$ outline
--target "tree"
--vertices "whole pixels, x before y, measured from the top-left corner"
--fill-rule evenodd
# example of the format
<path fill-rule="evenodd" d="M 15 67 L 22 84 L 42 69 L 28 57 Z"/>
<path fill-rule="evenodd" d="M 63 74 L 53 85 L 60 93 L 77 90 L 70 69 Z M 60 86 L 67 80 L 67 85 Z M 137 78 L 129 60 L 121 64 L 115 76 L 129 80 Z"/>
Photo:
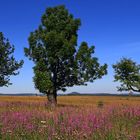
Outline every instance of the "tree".
<path fill-rule="evenodd" d="M 41 92 L 47 94 L 48 100 L 50 105 L 55 106 L 57 102 L 57 91 L 60 90 L 65 91 L 67 87 L 71 87 L 74 85 L 86 85 L 87 81 L 93 82 L 95 79 L 100 78 L 107 73 L 106 68 L 107 70 L 107 65 L 100 66 L 96 57 L 91 57 L 94 52 L 94 46 L 89 47 L 86 42 L 82 42 L 78 50 L 77 46 L 77 36 L 78 38 L 77 32 L 81 23 L 79 19 L 74 19 L 73 15 L 69 13 L 65 6 L 57 6 L 53 8 L 48 8 L 45 13 L 42 17 L 41 24 L 38 29 L 31 33 L 29 37 L 29 48 L 25 48 L 25 54 L 29 59 L 34 61 L 35 65 L 33 69 L 35 74 L 34 79 L 35 87 Z"/>
<path fill-rule="evenodd" d="M 15 50 L 13 45 L 10 44 L 9 40 L 5 38 L 2 32 L 0 32 L 0 87 L 5 86 L 11 85 L 13 83 L 10 83 L 10 76 L 12 75 L 16 75 L 20 73 L 16 71 L 18 70 L 18 69 L 22 67 L 23 63 L 23 60 L 19 61 L 21 62 L 16 61 L 13 55 L 14 51 Z"/>
<path fill-rule="evenodd" d="M 133 61 L 133 60 L 125 58 L 124 58 L 119 61 L 121 62 L 118 62 L 114 65 L 113 66 L 115 73 L 114 78 L 116 79 L 113 81 L 119 81 L 121 84 L 121 86 L 116 88 L 118 88 L 118 91 L 129 91 L 140 92 L 140 65 L 136 64 L 137 63 Z"/>

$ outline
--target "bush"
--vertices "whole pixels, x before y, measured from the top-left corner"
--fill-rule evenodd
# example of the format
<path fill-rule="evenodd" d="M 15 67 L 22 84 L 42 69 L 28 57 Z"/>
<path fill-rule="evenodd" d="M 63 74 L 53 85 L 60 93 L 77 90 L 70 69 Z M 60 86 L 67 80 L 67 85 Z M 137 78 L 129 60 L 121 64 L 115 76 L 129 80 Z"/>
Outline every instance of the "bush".
<path fill-rule="evenodd" d="M 98 101 L 97 107 L 98 106 L 100 108 L 102 108 L 104 105 L 103 101 Z"/>

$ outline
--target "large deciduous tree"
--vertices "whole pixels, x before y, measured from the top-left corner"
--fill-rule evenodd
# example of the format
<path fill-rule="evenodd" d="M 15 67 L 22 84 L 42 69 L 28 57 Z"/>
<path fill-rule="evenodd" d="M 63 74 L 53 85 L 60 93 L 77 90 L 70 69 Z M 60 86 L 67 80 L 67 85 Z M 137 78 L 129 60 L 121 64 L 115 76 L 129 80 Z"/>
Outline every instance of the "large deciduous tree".
<path fill-rule="evenodd" d="M 23 60 L 19 61 L 19 62 L 15 60 L 14 55 L 13 57 L 14 50 L 15 50 L 13 45 L 10 44 L 9 40 L 5 38 L 2 32 L 0 32 L 0 87 L 5 86 L 7 86 L 13 83 L 10 83 L 10 76 L 12 75 L 16 75 L 20 73 L 17 70 L 22 67 L 23 63 Z"/>
<path fill-rule="evenodd" d="M 57 101 L 57 91 L 60 90 L 65 91 L 66 87 L 70 87 L 74 85 L 85 85 L 88 81 L 92 82 L 96 79 L 100 78 L 107 73 L 107 65 L 100 66 L 97 58 L 93 56 L 94 50 L 94 46 L 89 47 L 85 41 L 81 43 L 80 47 L 77 47 L 77 36 L 78 38 L 77 32 L 81 23 L 79 19 L 75 19 L 72 14 L 69 13 L 65 6 L 57 6 L 52 8 L 48 8 L 43 16 L 42 15 L 41 23 L 37 30 L 31 33 L 29 37 L 29 48 L 25 48 L 25 55 L 30 59 L 34 61 L 35 65 L 33 69 L 35 74 L 34 79 L 35 87 L 41 92 L 47 94 L 48 100 L 51 105 L 56 105 Z"/>
<path fill-rule="evenodd" d="M 119 91 L 129 91 L 140 92 L 140 65 L 137 64 L 137 63 L 130 59 L 124 58 L 119 61 L 121 62 L 118 62 L 115 64 L 113 66 L 115 73 L 114 78 L 116 79 L 113 81 L 118 81 L 122 84 L 121 85 L 120 87 L 117 87 Z"/>

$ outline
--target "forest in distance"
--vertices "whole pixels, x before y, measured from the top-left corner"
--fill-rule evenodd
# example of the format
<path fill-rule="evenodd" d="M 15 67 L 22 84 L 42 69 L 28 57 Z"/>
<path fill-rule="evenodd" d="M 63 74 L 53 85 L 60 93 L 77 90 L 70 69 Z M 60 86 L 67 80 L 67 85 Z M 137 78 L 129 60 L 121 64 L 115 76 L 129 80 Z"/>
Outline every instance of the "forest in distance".
<path fill-rule="evenodd" d="M 135 96 L 139 97 L 140 95 L 140 94 L 136 93 L 138 94 L 134 93 L 130 95 L 129 93 L 118 93 L 120 94 L 116 93 L 84 93 L 70 92 L 72 93 L 68 93 L 62 94 L 64 93 L 60 94 L 62 93 L 58 93 L 58 96 L 133 96 L 131 97 Z M 10 94 L 4 93 L 0 93 L 0 96 L 46 96 L 46 95 L 39 93 L 40 94 L 32 93 L 8 93 Z"/>

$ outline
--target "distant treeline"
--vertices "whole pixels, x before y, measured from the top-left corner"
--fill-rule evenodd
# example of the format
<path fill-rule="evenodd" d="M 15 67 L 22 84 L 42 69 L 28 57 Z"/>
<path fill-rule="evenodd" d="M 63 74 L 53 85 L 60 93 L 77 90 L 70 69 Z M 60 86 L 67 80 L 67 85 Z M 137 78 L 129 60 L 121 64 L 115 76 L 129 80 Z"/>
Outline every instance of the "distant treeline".
<path fill-rule="evenodd" d="M 116 94 L 104 93 L 86 93 L 88 94 L 84 93 L 85 94 L 81 93 L 69 93 L 67 94 L 58 94 L 58 96 L 133 96 L 140 97 L 140 95 L 138 94 L 134 94 L 130 95 L 127 93 L 120 94 L 114 93 Z M 0 96 L 47 96 L 45 94 L 39 93 L 38 94 L 34 93 L 20 93 L 14 94 L 16 93 L 12 94 L 13 93 L 9 94 L 0 93 Z"/>
<path fill-rule="evenodd" d="M 5 93 L 2 94 L 1 92 L 0 96 L 43 96 L 43 94 L 39 94 L 31 93 L 20 93 L 14 94 L 16 93 L 12 94 L 13 93 L 9 94 L 3 94 Z"/>
<path fill-rule="evenodd" d="M 101 93 L 87 94 L 83 94 L 77 93 L 79 94 L 75 94 L 71 93 L 73 94 L 69 93 L 71 94 L 58 94 L 58 96 L 133 96 L 140 97 L 140 95 L 136 94 L 128 95 L 130 94 L 113 94 L 105 93 Z"/>

